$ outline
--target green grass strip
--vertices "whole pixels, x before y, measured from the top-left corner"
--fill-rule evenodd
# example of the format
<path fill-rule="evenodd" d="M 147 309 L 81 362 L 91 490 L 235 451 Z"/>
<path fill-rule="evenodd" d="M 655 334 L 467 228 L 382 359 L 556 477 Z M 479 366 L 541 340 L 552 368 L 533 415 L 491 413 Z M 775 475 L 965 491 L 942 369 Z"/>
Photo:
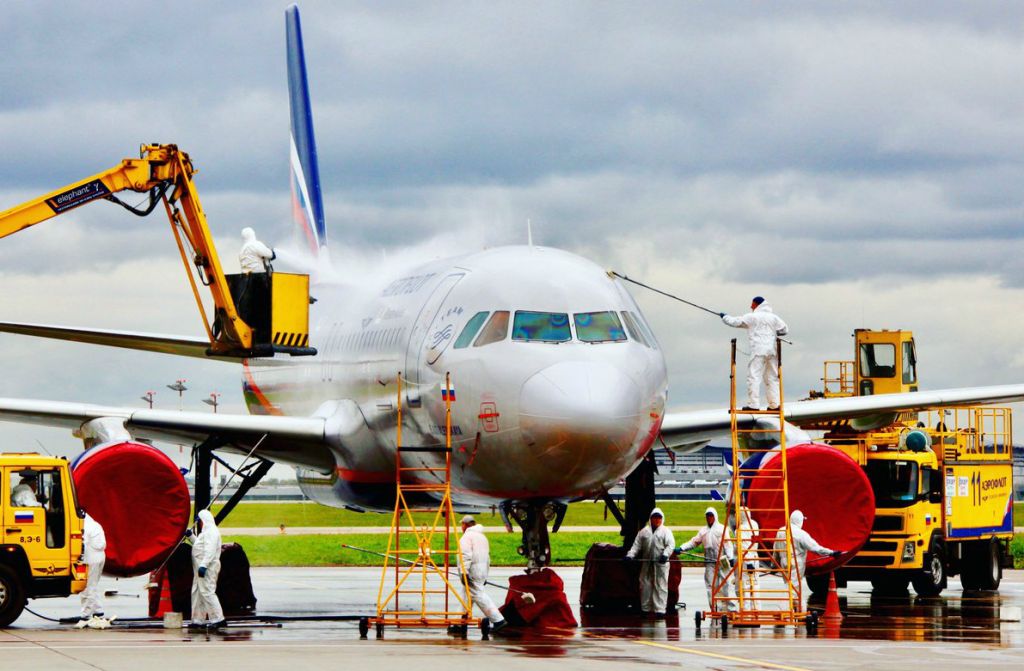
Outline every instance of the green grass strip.
<path fill-rule="evenodd" d="M 340 509 L 330 508 L 313 503 L 287 502 L 283 503 L 243 503 L 235 508 L 221 526 L 230 528 L 278 527 L 283 523 L 286 527 L 386 527 L 391 525 L 391 513 L 361 513 Z M 670 526 L 696 526 L 703 524 L 705 508 L 714 504 L 721 514 L 725 511 L 721 502 L 716 503 L 683 501 L 668 501 L 658 503 L 665 513 L 667 522 Z M 604 503 L 578 502 L 570 505 L 563 526 L 607 526 L 617 528 L 617 523 L 611 514 L 606 514 Z M 490 527 L 501 526 L 500 516 L 490 511 L 478 514 L 478 521 Z M 432 516 L 420 513 L 416 519 L 427 520 Z M 214 506 L 215 514 L 220 506 Z"/>

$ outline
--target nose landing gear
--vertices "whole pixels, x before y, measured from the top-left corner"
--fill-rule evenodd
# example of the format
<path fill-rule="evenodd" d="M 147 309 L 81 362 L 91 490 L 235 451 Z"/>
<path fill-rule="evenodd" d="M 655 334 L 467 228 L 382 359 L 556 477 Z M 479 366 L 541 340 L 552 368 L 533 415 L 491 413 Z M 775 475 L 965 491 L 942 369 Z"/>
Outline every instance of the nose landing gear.
<path fill-rule="evenodd" d="M 551 533 L 558 532 L 567 510 L 566 504 L 553 501 L 513 501 L 502 504 L 502 515 L 506 522 L 510 517 L 522 528 L 522 544 L 517 551 L 528 560 L 527 574 L 538 571 L 551 564 L 551 554 L 548 523 L 552 522 Z"/>

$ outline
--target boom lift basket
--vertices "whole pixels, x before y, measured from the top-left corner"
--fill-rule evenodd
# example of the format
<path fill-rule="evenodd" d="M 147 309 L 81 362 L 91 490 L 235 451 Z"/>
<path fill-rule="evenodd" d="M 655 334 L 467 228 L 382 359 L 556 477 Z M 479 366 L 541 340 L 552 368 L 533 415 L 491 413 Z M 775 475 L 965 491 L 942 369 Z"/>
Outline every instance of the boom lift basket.
<path fill-rule="evenodd" d="M 309 289 L 309 275 L 274 272 L 262 273 L 242 273 L 226 275 L 227 283 L 241 319 L 252 328 L 252 344 L 253 356 L 272 356 L 275 352 L 297 355 L 315 354 L 315 350 L 309 347 L 308 305 Z"/>

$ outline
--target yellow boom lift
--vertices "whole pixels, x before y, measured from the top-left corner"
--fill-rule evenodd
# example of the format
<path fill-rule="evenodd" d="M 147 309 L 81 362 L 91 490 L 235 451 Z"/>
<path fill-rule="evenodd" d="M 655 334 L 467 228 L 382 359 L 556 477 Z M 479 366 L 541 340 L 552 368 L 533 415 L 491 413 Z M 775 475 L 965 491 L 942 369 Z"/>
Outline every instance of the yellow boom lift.
<path fill-rule="evenodd" d="M 0 213 L 0 239 L 91 202 L 102 199 L 118 203 L 136 215 L 147 216 L 162 202 L 169 219 L 210 343 L 207 354 L 211 356 L 241 358 L 272 356 L 276 353 L 295 355 L 313 355 L 317 350 L 308 346 L 309 275 L 279 273 L 226 275 L 223 270 L 192 178 L 196 171 L 188 155 L 173 144 L 150 144 L 141 146 L 140 158 L 127 158 L 111 168 Z M 146 207 L 135 207 L 124 202 L 115 195 L 123 190 L 149 194 L 149 201 Z M 200 296 L 199 283 L 209 288 L 212 295 L 214 314 L 210 320 Z"/>

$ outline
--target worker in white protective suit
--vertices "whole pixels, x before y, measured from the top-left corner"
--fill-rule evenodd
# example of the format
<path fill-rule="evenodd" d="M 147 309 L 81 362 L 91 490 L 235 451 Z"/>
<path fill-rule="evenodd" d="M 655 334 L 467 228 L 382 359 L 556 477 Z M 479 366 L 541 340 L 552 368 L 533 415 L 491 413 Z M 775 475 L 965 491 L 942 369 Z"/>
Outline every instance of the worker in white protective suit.
<path fill-rule="evenodd" d="M 743 594 L 743 606 L 745 610 L 760 610 L 760 603 L 755 597 L 759 587 L 759 577 L 757 571 L 760 565 L 760 555 L 758 547 L 759 537 L 759 525 L 752 517 L 748 508 L 741 506 L 737 516 L 730 517 L 730 527 L 736 540 L 736 558 L 740 563 L 735 572 L 735 583 L 737 595 Z"/>
<path fill-rule="evenodd" d="M 732 585 L 728 578 L 730 568 L 734 562 L 732 544 L 726 538 L 725 527 L 718 520 L 717 510 L 713 507 L 708 507 L 705 512 L 706 525 L 694 537 L 678 548 L 678 552 L 686 552 L 698 546 L 702 546 L 704 551 L 705 581 L 709 607 L 716 610 L 732 610 L 736 607 L 732 598 Z M 721 601 L 716 605 L 712 603 L 712 596 L 716 585 L 718 589 L 718 598 L 727 600 Z"/>
<path fill-rule="evenodd" d="M 243 244 L 239 254 L 240 267 L 243 273 L 266 273 L 269 265 L 276 257 L 276 252 L 271 248 L 258 240 L 252 228 L 247 227 L 242 230 Z"/>
<path fill-rule="evenodd" d="M 489 620 L 492 631 L 496 632 L 505 627 L 507 623 L 500 611 L 487 593 L 485 585 L 489 574 L 490 559 L 489 552 L 489 543 L 481 527 L 471 515 L 465 515 L 461 521 L 462 536 L 459 542 L 463 568 L 467 579 L 469 596 Z"/>
<path fill-rule="evenodd" d="M 650 523 L 639 531 L 630 550 L 626 553 L 626 560 L 641 560 L 640 576 L 641 610 L 648 615 L 660 617 L 666 615 L 668 592 L 669 561 L 674 551 L 675 543 L 674 535 L 664 524 L 664 515 L 660 508 L 654 508 L 650 515 Z"/>
<path fill-rule="evenodd" d="M 38 476 L 35 471 L 27 470 L 19 473 L 21 477 L 19 483 L 12 491 L 12 507 L 40 507 L 42 505 L 37 496 L 38 480 Z"/>
<path fill-rule="evenodd" d="M 88 566 L 88 575 L 85 589 L 80 593 L 81 605 L 80 621 L 87 621 L 94 617 L 103 617 L 104 613 L 103 593 L 99 586 L 105 563 L 106 538 L 104 528 L 86 512 L 84 520 L 83 533 L 83 546 L 82 561 Z"/>
<path fill-rule="evenodd" d="M 781 318 L 773 313 L 772 308 L 764 302 L 764 298 L 757 296 L 752 300 L 750 313 L 737 317 L 722 313 L 718 313 L 725 324 L 737 328 L 747 329 L 749 353 L 747 381 L 747 401 L 744 410 L 760 410 L 760 383 L 764 381 L 769 410 L 778 410 L 780 402 L 778 363 L 776 347 L 777 338 L 788 333 L 787 325 Z"/>
<path fill-rule="evenodd" d="M 218 576 L 220 571 L 221 537 L 213 516 L 208 510 L 202 510 L 198 513 L 200 530 L 193 543 L 192 550 L 193 580 L 191 595 L 192 625 L 213 628 L 222 627 L 225 623 L 224 613 L 216 593 Z"/>
<path fill-rule="evenodd" d="M 803 527 L 805 516 L 800 510 L 794 510 L 790 516 L 790 526 L 792 538 L 792 550 L 793 564 L 788 566 L 785 538 L 786 532 L 785 528 L 780 529 L 776 536 L 776 540 L 773 547 L 779 565 L 784 569 L 789 568 L 791 584 L 800 586 L 801 594 L 806 594 L 801 582 L 805 576 L 808 552 L 814 552 L 820 555 L 835 557 L 841 555 L 842 551 L 829 549 L 818 543 Z"/>

